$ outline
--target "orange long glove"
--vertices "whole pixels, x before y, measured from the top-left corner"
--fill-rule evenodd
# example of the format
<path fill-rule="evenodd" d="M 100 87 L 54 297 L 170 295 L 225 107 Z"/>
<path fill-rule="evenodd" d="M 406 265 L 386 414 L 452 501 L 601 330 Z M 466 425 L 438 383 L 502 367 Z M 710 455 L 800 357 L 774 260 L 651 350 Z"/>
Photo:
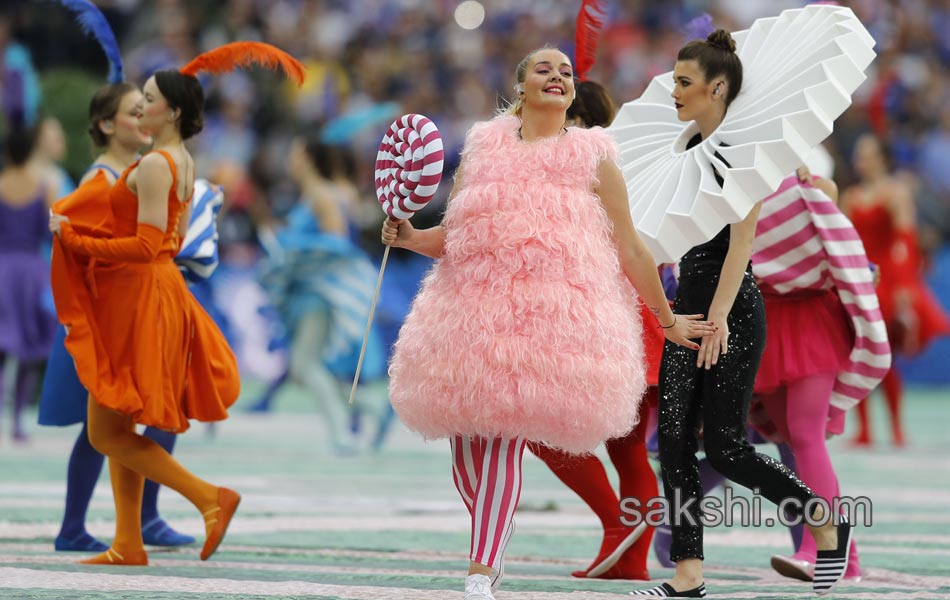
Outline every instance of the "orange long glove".
<path fill-rule="evenodd" d="M 144 223 L 138 223 L 136 235 L 132 237 L 114 238 L 96 238 L 77 234 L 68 223 L 61 223 L 61 240 L 66 247 L 75 252 L 99 259 L 116 262 L 145 263 L 153 261 L 159 253 L 164 235 L 163 231 L 152 225 Z"/>

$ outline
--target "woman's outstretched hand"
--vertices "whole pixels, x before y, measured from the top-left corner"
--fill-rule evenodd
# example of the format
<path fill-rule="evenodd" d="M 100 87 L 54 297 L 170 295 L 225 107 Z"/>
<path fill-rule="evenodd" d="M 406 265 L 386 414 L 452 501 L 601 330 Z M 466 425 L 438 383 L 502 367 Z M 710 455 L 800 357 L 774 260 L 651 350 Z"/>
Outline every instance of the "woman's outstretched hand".
<path fill-rule="evenodd" d="M 674 314 L 674 322 L 672 327 L 664 328 L 664 334 L 666 339 L 672 342 L 690 349 L 696 350 L 700 350 L 700 345 L 691 340 L 698 338 L 703 338 L 704 342 L 707 337 L 715 334 L 717 330 L 715 325 L 711 322 L 702 320 L 704 315 L 700 314 L 686 315 L 682 315 Z"/>

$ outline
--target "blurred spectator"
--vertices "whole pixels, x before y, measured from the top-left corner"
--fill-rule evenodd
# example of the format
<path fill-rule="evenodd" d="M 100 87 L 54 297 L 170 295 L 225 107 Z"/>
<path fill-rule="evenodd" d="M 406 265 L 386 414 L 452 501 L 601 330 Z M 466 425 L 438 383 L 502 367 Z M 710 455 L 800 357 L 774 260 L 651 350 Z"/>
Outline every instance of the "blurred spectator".
<path fill-rule="evenodd" d="M 35 123 L 41 99 L 41 90 L 36 72 L 34 68 L 29 48 L 15 40 L 13 28 L 15 12 L 13 6 L 0 8 L 0 91 L 10 87 L 11 80 L 17 80 L 15 93 L 22 94 L 23 119 L 27 123 Z M 5 103 L 9 101 L 7 93 L 0 93 Z"/>
<path fill-rule="evenodd" d="M 140 83 L 155 69 L 182 66 L 201 50 L 236 40 L 262 40 L 278 45 L 298 57 L 309 68 L 306 83 L 300 90 L 260 71 L 203 79 L 207 96 L 206 131 L 195 151 L 200 173 L 224 183 L 228 205 L 221 216 L 222 262 L 250 265 L 261 259 L 256 229 L 284 218 L 297 199 L 285 173 L 292 136 L 322 127 L 337 137 L 327 143 L 348 147 L 352 170 L 346 210 L 354 226 L 366 231 L 366 250 L 378 254 L 378 225 L 383 217 L 375 202 L 373 171 L 378 143 L 390 119 L 399 114 L 416 111 L 432 118 L 441 130 L 446 150 L 446 179 L 435 198 L 416 218 L 420 226 L 440 221 L 466 130 L 512 97 L 513 78 L 509 68 L 530 50 L 550 43 L 572 54 L 575 19 L 580 2 L 481 0 L 485 13 L 482 23 L 456 21 L 458 0 L 97 0 L 113 24 L 126 57 L 128 79 Z M 858 180 L 849 159 L 860 135 L 873 130 L 891 151 L 889 158 L 914 194 L 919 210 L 921 247 L 932 251 L 950 241 L 950 29 L 950 5 L 944 0 L 854 0 L 841 3 L 852 8 L 876 40 L 878 57 L 827 144 L 839 167 L 835 177 L 842 190 Z M 702 12 L 709 12 L 717 25 L 733 30 L 746 29 L 755 18 L 806 5 L 805 0 L 611 0 L 592 78 L 604 82 L 617 104 L 637 98 L 652 78 L 667 71 L 683 39 L 683 25 Z M 5 0 L 0 11 L 0 82 L 11 69 L 22 73 L 35 110 L 39 102 L 39 84 L 30 62 L 30 53 L 45 77 L 59 68 L 101 73 L 103 60 L 67 19 L 52 19 L 48 4 Z"/>

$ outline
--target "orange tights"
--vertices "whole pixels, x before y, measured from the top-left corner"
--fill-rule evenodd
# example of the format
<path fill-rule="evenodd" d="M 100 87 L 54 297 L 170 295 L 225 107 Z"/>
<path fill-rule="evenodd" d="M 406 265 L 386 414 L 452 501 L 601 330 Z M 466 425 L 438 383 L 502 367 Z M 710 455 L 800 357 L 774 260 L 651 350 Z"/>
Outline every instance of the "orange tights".
<path fill-rule="evenodd" d="M 135 432 L 135 425 L 130 417 L 101 406 L 90 397 L 88 403 L 88 428 L 90 444 L 98 451 L 108 457 L 110 474 L 116 509 L 116 533 L 112 548 L 120 552 L 142 551 L 144 547 L 141 531 L 141 509 L 144 478 L 175 490 L 185 497 L 203 513 L 217 506 L 217 487 L 197 477 L 187 470 L 157 443 Z"/>

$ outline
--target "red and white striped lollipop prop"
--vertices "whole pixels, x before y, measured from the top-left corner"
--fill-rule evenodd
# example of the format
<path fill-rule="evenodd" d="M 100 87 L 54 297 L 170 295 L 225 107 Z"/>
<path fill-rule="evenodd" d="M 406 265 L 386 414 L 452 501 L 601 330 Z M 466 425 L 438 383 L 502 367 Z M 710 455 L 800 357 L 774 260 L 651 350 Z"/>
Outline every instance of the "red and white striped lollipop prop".
<path fill-rule="evenodd" d="M 394 121 L 382 139 L 377 156 L 375 171 L 375 180 L 377 197 L 384 212 L 393 219 L 408 219 L 417 211 L 424 207 L 434 195 L 441 180 L 444 161 L 444 152 L 441 136 L 435 124 L 425 116 L 417 114 L 407 114 Z"/>
<path fill-rule="evenodd" d="M 444 163 L 444 151 L 441 136 L 435 124 L 428 118 L 419 114 L 407 114 L 393 121 L 380 144 L 375 165 L 375 181 L 377 197 L 383 210 L 390 219 L 409 219 L 416 212 L 424 207 L 435 194 L 441 181 Z M 391 246 L 387 245 L 384 252 L 362 346 L 349 399 L 350 404 L 354 399 L 373 318 L 380 291 L 383 275 Z"/>

